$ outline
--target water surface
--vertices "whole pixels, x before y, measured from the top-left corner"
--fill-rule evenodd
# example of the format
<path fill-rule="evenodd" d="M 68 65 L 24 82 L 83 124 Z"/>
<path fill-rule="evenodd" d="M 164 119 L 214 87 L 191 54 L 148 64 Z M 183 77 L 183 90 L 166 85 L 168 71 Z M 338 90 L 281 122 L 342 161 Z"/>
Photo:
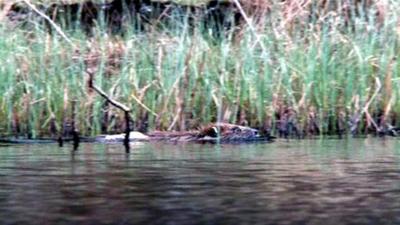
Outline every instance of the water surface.
<path fill-rule="evenodd" d="M 85 144 L 76 152 L 72 152 L 69 147 L 59 148 L 55 145 L 24 145 L 0 147 L 0 224 L 158 224 L 365 224 L 400 224 L 400 141 L 393 139 L 349 139 L 345 140 L 293 140 L 288 142 L 280 140 L 274 143 L 260 143 L 237 145 L 205 145 L 197 144 L 177 145 L 161 143 L 145 143 L 133 145 L 131 154 L 125 154 L 121 145 Z"/>

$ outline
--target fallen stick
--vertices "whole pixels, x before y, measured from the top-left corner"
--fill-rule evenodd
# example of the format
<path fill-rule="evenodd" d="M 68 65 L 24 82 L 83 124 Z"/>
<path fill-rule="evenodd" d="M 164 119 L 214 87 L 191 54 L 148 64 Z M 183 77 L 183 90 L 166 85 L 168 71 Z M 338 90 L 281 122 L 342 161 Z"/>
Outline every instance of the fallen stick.
<path fill-rule="evenodd" d="M 118 108 L 124 111 L 125 112 L 130 112 L 131 110 L 130 108 L 119 102 L 115 100 L 114 100 L 108 96 L 105 92 L 98 87 L 94 85 L 90 86 L 89 87 L 96 91 L 99 95 L 106 99 L 109 103 Z M 90 79 L 93 79 L 91 75 Z"/>
<path fill-rule="evenodd" d="M 89 77 L 88 86 L 95 91 L 101 96 L 108 102 L 112 105 L 124 111 L 125 117 L 125 132 L 124 145 L 126 150 L 126 154 L 130 152 L 129 144 L 130 128 L 130 117 L 129 115 L 131 111 L 131 109 L 127 106 L 115 100 L 108 96 L 105 92 L 95 85 L 94 84 L 94 75 L 91 71 L 87 70 L 86 69 L 86 73 L 87 73 Z"/>
<path fill-rule="evenodd" d="M 57 24 L 48 16 L 44 13 L 37 9 L 36 6 L 29 2 L 31 1 L 28 0 L 23 0 L 33 11 L 42 17 L 50 23 L 50 24 L 56 31 L 64 39 L 75 49 L 77 49 L 73 42 L 67 36 Z"/>

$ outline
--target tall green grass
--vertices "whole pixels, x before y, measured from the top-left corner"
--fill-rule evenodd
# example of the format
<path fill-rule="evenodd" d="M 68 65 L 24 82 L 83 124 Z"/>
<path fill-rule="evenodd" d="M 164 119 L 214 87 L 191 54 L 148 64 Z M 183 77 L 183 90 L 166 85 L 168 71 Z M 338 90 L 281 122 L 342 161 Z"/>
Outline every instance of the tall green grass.
<path fill-rule="evenodd" d="M 51 135 L 51 125 L 60 130 L 74 120 L 83 135 L 94 135 L 104 132 L 118 132 L 123 130 L 123 113 L 106 105 L 104 100 L 87 88 L 85 70 L 89 68 L 96 72 L 95 82 L 113 98 L 130 106 L 135 129 L 165 129 L 184 130 L 219 120 L 275 130 L 285 117 L 293 120 L 298 129 L 305 133 L 309 132 L 311 124 L 316 124 L 322 133 L 338 133 L 337 123 L 344 123 L 347 128 L 347 122 L 358 116 L 362 119 L 357 130 L 364 132 L 374 128 L 373 121 L 380 126 L 399 125 L 400 104 L 398 100 L 400 96 L 399 60 L 397 56 L 399 52 L 398 3 L 392 2 L 384 21 L 380 24 L 374 16 L 351 18 L 351 25 L 340 15 L 332 15 L 322 21 L 317 18 L 304 23 L 282 21 L 283 15 L 281 11 L 271 11 L 265 24 L 252 24 L 254 30 L 245 23 L 237 33 L 228 33 L 216 42 L 201 26 L 188 28 L 187 24 L 177 24 L 176 28 L 158 29 L 147 27 L 147 32 L 138 32 L 132 29 L 122 36 L 107 35 L 100 27 L 93 36 L 89 37 L 79 30 L 65 31 L 80 50 L 75 50 L 56 33 L 50 35 L 40 23 L 28 30 L 22 28 L 12 29 L 3 24 L 0 28 L 0 133 L 4 135 L 20 135 L 36 137 Z M 384 124 L 379 122 L 385 112 L 387 116 Z M 74 102 L 76 111 L 72 112 Z"/>

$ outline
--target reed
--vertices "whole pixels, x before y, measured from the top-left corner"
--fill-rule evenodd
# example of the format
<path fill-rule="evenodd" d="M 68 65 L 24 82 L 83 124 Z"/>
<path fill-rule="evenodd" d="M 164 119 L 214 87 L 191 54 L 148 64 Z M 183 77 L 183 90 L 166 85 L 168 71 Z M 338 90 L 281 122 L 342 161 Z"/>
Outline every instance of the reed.
<path fill-rule="evenodd" d="M 177 21 L 176 25 L 165 28 L 146 26 L 146 32 L 138 32 L 134 27 L 121 36 L 107 35 L 106 28 L 98 27 L 93 35 L 88 36 L 81 30 L 64 30 L 79 50 L 74 49 L 61 37 L 55 33 L 50 35 L 42 24 L 36 22 L 29 30 L 22 28 L 11 29 L 5 22 L 0 27 L 0 134 L 33 137 L 49 136 L 68 130 L 73 122 L 84 136 L 123 131 L 124 114 L 108 104 L 87 87 L 87 69 L 95 72 L 95 83 L 115 99 L 126 104 L 132 109 L 133 127 L 138 130 L 155 129 L 184 130 L 218 120 L 268 129 L 276 133 L 303 135 L 312 134 L 363 133 L 383 131 L 390 126 L 399 126 L 400 94 L 399 61 L 397 57 L 399 50 L 399 3 L 392 1 L 383 6 L 377 1 L 369 1 L 368 7 L 343 10 L 344 6 L 339 4 L 328 7 L 306 1 L 300 6 L 291 1 L 281 4 L 271 1 L 266 10 L 252 11 L 244 8 L 252 20 L 242 24 L 239 31 L 229 32 L 215 41 L 202 26 L 189 26 L 188 21 Z"/>

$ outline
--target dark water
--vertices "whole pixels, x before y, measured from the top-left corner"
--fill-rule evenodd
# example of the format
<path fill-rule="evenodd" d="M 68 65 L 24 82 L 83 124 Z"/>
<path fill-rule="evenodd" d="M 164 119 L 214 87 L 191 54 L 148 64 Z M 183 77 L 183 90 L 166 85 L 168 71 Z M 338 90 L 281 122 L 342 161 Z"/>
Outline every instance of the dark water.
<path fill-rule="evenodd" d="M 0 225 L 17 224 L 157 224 L 353 224 L 400 224 L 400 140 L 362 139 L 324 140 L 280 141 L 270 144 L 225 145 L 191 145 L 145 144 L 135 145 L 131 154 L 125 154 L 120 145 L 84 145 L 75 155 L 67 148 L 60 149 L 54 145 L 40 145 L 0 147 Z"/>

